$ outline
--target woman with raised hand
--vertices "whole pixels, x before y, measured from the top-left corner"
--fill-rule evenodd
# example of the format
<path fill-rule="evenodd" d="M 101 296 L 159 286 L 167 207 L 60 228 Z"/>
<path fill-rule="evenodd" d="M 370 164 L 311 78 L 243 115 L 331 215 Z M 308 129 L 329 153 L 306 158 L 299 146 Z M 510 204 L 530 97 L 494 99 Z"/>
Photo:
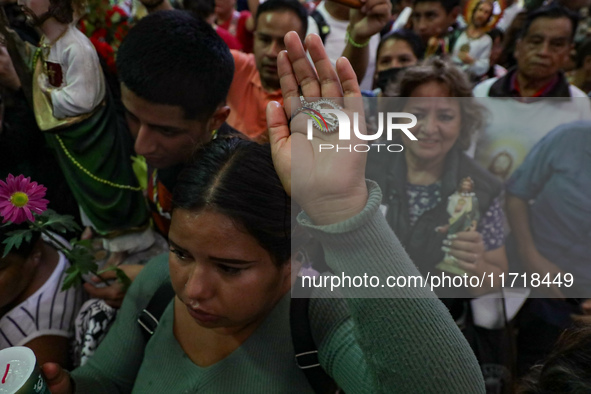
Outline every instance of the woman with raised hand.
<path fill-rule="evenodd" d="M 272 102 L 267 109 L 273 159 L 269 147 L 241 140 L 217 140 L 200 150 L 194 163 L 181 176 L 175 189 L 168 263 L 161 258 L 151 262 L 133 282 L 115 324 L 89 363 L 69 374 L 53 364 L 43 365 L 52 393 L 170 393 L 191 392 L 228 393 L 314 393 L 313 384 L 297 366 L 289 326 L 292 280 L 290 259 L 292 226 L 288 224 L 292 197 L 304 209 L 297 221 L 323 244 L 328 263 L 335 274 L 360 275 L 419 275 L 378 210 L 381 195 L 378 186 L 364 180 L 365 155 L 347 152 L 317 153 L 319 143 L 337 140 L 338 134 L 317 132 L 310 142 L 306 137 L 306 115 L 300 112 L 288 125 L 287 115 L 292 113 L 291 99 L 303 96 L 299 103 L 322 110 L 324 105 L 350 113 L 362 112 L 361 95 L 355 74 L 346 58 L 337 61 L 337 72 L 332 68 L 318 36 L 309 36 L 306 42 L 317 71 L 309 64 L 297 33 L 291 31 L 285 38 L 287 50 L 279 54 L 278 67 L 286 109 Z M 477 361 L 443 305 L 425 288 L 400 288 L 374 294 L 385 298 L 311 299 L 307 313 L 321 368 L 347 393 L 370 393 L 485 392 Z M 173 294 L 147 344 L 136 318 L 162 285 L 172 282 Z M 328 289 L 314 289 L 315 295 L 328 294 Z M 344 296 L 357 295 L 343 288 Z M 325 97 L 322 105 L 312 97 Z"/>

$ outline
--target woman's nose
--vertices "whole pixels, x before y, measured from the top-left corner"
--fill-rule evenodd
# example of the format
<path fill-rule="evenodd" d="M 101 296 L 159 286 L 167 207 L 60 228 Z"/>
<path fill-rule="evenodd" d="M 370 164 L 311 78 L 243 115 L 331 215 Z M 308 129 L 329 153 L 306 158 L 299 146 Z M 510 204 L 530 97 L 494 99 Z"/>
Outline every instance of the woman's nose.
<path fill-rule="evenodd" d="M 215 275 L 211 272 L 213 268 L 198 264 L 192 272 L 189 278 L 185 284 L 185 295 L 191 300 L 200 302 L 212 298 L 215 293 Z"/>

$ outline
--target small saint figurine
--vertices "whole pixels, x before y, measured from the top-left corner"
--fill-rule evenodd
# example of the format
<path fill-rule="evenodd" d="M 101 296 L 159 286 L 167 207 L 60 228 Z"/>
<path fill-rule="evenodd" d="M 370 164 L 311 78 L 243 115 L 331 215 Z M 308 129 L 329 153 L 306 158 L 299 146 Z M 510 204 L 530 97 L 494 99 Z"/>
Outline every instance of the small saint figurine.
<path fill-rule="evenodd" d="M 465 231 L 476 231 L 477 226 L 480 216 L 478 205 L 478 199 L 473 191 L 474 182 L 469 176 L 461 180 L 457 191 L 448 197 L 447 211 L 450 216 L 448 224 L 435 228 L 438 232 L 450 235 Z M 446 252 L 444 260 L 435 267 L 441 270 L 459 275 L 462 275 L 466 272 L 457 265 L 457 260 Z"/>
<path fill-rule="evenodd" d="M 473 77 L 480 77 L 488 71 L 489 65 L 490 52 L 492 47 L 492 39 L 486 33 L 491 29 L 498 18 L 494 18 L 494 3 L 487 0 L 478 0 L 475 5 L 469 4 L 473 7 L 469 15 L 467 28 L 458 36 L 452 49 L 452 54 L 451 61 L 468 73 Z"/>
<path fill-rule="evenodd" d="M 19 78 L 22 91 L 34 113 L 37 124 L 48 144 L 56 154 L 60 167 L 79 206 L 82 223 L 103 238 L 106 249 L 116 252 L 129 252 L 142 250 L 153 243 L 153 236 L 149 231 L 149 223 L 143 195 L 131 166 L 132 143 L 127 131 L 119 119 L 105 81 L 96 50 L 88 38 L 76 28 L 74 22 L 83 12 L 83 0 L 19 0 L 20 6 L 27 18 L 28 23 L 40 33 L 41 39 L 37 47 L 24 42 L 9 27 L 5 18 L 0 18 L 0 32 L 8 43 L 7 48 Z"/>

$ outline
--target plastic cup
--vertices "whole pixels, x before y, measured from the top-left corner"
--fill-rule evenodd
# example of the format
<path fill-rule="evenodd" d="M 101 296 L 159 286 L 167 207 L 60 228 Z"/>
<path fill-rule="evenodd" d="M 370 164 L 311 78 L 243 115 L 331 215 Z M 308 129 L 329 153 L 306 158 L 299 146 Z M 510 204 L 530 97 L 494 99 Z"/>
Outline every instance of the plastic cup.
<path fill-rule="evenodd" d="M 34 352 L 30 349 L 26 347 L 11 347 L 0 351 L 0 394 L 51 394 L 36 359 Z"/>

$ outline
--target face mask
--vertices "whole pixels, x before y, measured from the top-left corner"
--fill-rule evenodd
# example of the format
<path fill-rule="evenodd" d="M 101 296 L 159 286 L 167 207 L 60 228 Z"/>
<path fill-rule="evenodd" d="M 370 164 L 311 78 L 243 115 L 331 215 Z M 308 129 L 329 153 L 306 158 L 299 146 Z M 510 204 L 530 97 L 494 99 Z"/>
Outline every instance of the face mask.
<path fill-rule="evenodd" d="M 389 83 L 393 83 L 395 80 L 399 72 L 407 68 L 408 67 L 394 67 L 389 69 L 378 72 L 377 76 L 376 87 L 380 88 L 381 91 L 384 92 Z"/>

